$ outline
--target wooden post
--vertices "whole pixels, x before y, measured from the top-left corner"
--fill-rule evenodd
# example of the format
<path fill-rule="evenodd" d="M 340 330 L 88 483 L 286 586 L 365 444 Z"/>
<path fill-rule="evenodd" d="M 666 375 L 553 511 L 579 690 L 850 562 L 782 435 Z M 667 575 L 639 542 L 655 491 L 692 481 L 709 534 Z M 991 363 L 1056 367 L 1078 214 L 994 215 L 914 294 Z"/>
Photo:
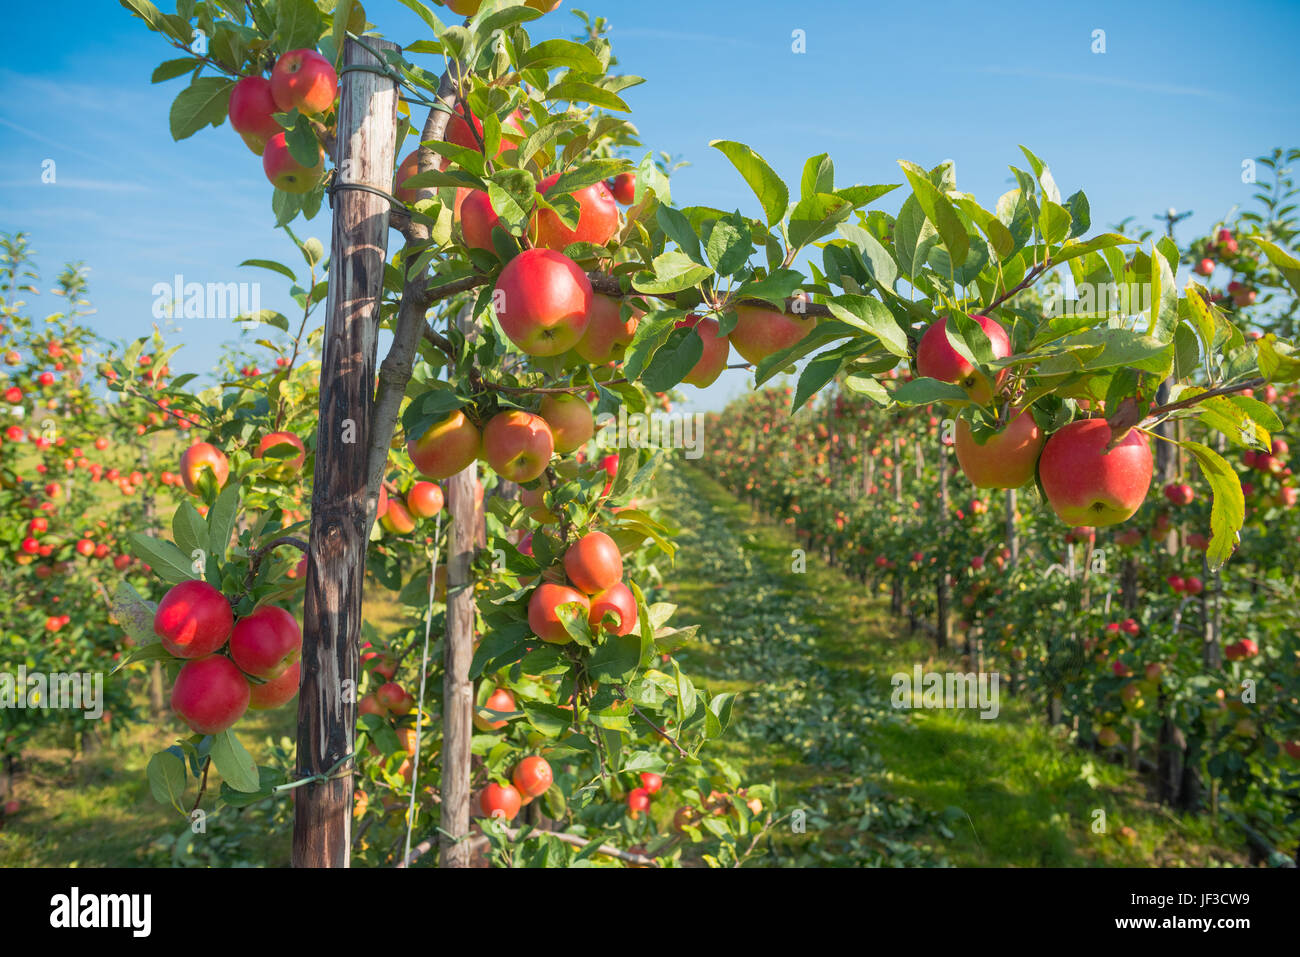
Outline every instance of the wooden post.
<path fill-rule="evenodd" d="M 469 677 L 476 617 L 471 562 L 482 536 L 483 510 L 477 496 L 477 463 L 473 463 L 447 481 L 448 507 L 451 519 L 448 552 L 447 629 L 444 653 L 443 743 L 440 785 L 441 809 L 441 846 L 439 862 L 441 867 L 469 867 L 473 851 L 467 838 L 469 832 L 473 688 Z M 467 337 L 473 337 L 472 314 L 465 308 L 457 318 Z"/>
<path fill-rule="evenodd" d="M 368 536 L 367 507 L 367 454 L 374 396 L 377 340 L 388 234 L 389 200 L 365 190 L 340 189 L 334 194 L 331 251 L 304 616 L 304 638 L 298 716 L 298 765 L 300 775 L 333 773 L 330 779 L 296 788 L 292 861 L 296 867 L 344 867 L 349 866 L 353 791 L 350 756 L 354 750 L 363 580 Z M 393 80 L 374 72 L 350 71 L 342 74 L 336 145 L 336 185 L 356 184 L 389 191 L 393 175 L 398 96 Z M 348 39 L 344 53 L 344 64 L 381 65 L 360 44 Z M 388 41 L 368 37 L 367 43 L 380 51 L 399 48 Z"/>

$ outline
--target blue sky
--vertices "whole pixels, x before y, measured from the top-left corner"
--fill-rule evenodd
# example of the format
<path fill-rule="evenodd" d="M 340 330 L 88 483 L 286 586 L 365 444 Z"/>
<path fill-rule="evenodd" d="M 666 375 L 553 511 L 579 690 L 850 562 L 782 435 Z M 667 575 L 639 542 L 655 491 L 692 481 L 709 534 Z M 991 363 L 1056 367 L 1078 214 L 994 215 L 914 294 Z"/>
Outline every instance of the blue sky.
<path fill-rule="evenodd" d="M 585 0 L 578 7 L 608 17 L 621 70 L 648 78 L 625 95 L 646 145 L 692 162 L 673 179 L 676 202 L 758 211 L 746 185 L 708 142 L 716 137 L 748 142 L 787 180 L 796 182 L 805 157 L 830 152 L 839 184 L 901 182 L 900 157 L 928 167 L 952 158 L 960 187 L 990 206 L 1008 187 L 1008 164 L 1026 165 L 1016 145 L 1022 142 L 1050 163 L 1063 192 L 1086 189 L 1096 230 L 1133 214 L 1145 225 L 1169 206 L 1196 211 L 1178 232 L 1190 238 L 1247 201 L 1251 188 L 1241 182 L 1241 162 L 1278 146 L 1300 146 L 1300 90 L 1293 64 L 1300 33 L 1300 5 L 1294 2 L 996 3 L 886 4 L 833 0 L 795 4 L 770 0 Z M 67 4 L 33 5 L 7 23 L 7 54 L 0 72 L 0 229 L 30 231 L 46 285 L 68 259 L 89 264 L 95 326 L 109 338 L 128 339 L 152 330 L 152 287 L 179 272 L 190 282 L 262 281 L 263 306 L 285 307 L 285 284 L 264 270 L 235 268 L 244 258 L 271 258 L 301 266 L 288 240 L 274 230 L 269 191 L 259 163 L 226 124 L 176 144 L 168 134 L 168 107 L 184 80 L 150 86 L 152 67 L 178 54 L 111 0 L 84 0 L 71 23 Z M 218 347 L 241 335 L 230 322 L 189 320 L 174 335 L 186 345 L 172 368 L 199 373 L 211 367 Z M 394 0 L 369 0 L 368 17 L 404 45 L 424 36 L 422 22 Z M 693 408 L 717 408 L 744 388 L 745 374 L 731 371 L 695 399 Z M 532 26 L 533 37 L 572 36 L 578 25 L 569 1 Z M 323 215 L 295 229 L 328 242 L 328 221 Z M 56 162 L 56 183 L 41 183 L 42 163 Z M 1094 30 L 1105 30 L 1105 53 L 1092 53 Z M 803 30 L 806 53 L 791 52 L 793 31 Z M 59 307 L 46 297 L 35 304 L 39 314 Z"/>

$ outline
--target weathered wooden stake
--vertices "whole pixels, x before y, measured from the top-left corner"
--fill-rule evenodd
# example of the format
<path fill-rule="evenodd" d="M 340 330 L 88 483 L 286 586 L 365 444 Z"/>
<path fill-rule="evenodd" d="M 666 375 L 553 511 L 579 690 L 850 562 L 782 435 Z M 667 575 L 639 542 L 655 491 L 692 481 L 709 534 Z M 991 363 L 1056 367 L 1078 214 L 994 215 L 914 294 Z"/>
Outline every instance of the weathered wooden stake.
<path fill-rule="evenodd" d="M 344 867 L 349 866 L 353 791 L 351 754 L 354 748 L 363 580 L 368 532 L 366 495 L 368 442 L 375 383 L 376 351 L 388 234 L 389 200 L 363 189 L 339 189 L 334 195 L 329 278 L 304 616 L 304 639 L 298 715 L 298 765 L 300 775 L 333 773 L 330 779 L 296 788 L 292 862 L 296 867 Z M 388 191 L 393 177 L 398 95 L 393 80 L 372 71 L 343 72 L 336 135 L 336 186 L 352 184 Z M 360 44 L 348 39 L 344 53 L 344 65 L 381 65 Z M 368 37 L 367 43 L 380 51 L 399 48 L 391 42 Z"/>

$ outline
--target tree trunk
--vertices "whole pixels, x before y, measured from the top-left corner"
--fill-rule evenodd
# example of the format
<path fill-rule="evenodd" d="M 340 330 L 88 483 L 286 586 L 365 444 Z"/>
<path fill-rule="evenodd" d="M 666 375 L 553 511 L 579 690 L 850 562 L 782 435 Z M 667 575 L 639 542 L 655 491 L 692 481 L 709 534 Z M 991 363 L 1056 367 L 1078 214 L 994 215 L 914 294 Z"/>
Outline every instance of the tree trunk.
<path fill-rule="evenodd" d="M 369 528 L 367 520 L 367 463 L 375 383 L 377 338 L 387 249 L 389 201 L 370 191 L 343 188 L 335 192 L 316 457 L 304 609 L 304 636 L 298 716 L 298 766 L 303 774 L 331 774 L 329 778 L 296 789 L 292 863 L 299 867 L 348 867 L 353 786 L 351 773 L 355 736 L 363 580 Z M 343 74 L 337 126 L 336 185 L 358 184 L 385 191 L 392 187 L 398 95 L 393 80 L 376 72 L 350 71 Z M 348 39 L 344 53 L 345 65 L 381 65 L 361 44 Z M 399 48 L 388 41 L 368 37 L 367 43 L 380 51 Z"/>

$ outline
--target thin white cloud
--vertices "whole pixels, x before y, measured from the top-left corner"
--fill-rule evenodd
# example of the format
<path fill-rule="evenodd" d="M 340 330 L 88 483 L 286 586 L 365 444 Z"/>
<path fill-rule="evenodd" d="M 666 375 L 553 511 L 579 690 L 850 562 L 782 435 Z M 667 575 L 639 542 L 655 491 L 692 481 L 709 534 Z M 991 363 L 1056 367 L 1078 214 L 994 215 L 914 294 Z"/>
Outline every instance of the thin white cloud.
<path fill-rule="evenodd" d="M 981 73 L 1023 77 L 1110 86 L 1126 89 L 1180 96 L 1193 96 L 1212 99 L 1231 100 L 1229 96 L 1215 91 L 1164 83 L 1154 83 L 1124 78 L 1090 74 L 1063 73 L 1022 68 L 994 66 L 985 66 L 974 71 Z"/>

